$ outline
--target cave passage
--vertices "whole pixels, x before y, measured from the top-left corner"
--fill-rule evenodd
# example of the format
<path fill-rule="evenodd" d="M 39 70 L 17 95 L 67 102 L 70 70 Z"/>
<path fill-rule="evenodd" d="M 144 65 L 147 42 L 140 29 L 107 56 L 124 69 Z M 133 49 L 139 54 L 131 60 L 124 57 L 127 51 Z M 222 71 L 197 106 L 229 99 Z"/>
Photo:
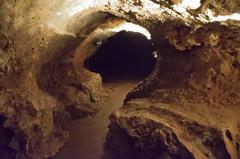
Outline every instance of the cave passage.
<path fill-rule="evenodd" d="M 155 66 L 156 60 L 153 55 L 153 47 L 151 41 L 147 39 L 143 34 L 123 31 L 110 38 L 99 48 L 97 52 L 85 61 L 85 66 L 91 71 L 99 73 L 103 77 L 104 88 L 109 94 L 108 98 L 98 106 L 103 109 L 94 117 L 77 120 L 72 123 L 70 127 L 70 140 L 58 154 L 55 159 L 67 159 L 65 158 L 74 159 L 112 159 L 110 155 L 105 151 L 104 147 L 106 140 L 106 136 L 108 131 L 109 119 L 110 114 L 123 105 L 123 102 L 126 96 L 138 83 L 149 75 L 153 70 Z"/>
<path fill-rule="evenodd" d="M 143 79 L 147 77 L 151 73 L 155 66 L 156 60 L 152 54 L 153 50 L 152 42 L 146 37 L 140 33 L 123 31 L 118 33 L 114 36 L 110 38 L 98 49 L 96 53 L 88 58 L 85 62 L 85 66 L 91 71 L 99 73 L 102 77 L 104 82 L 113 79 Z"/>

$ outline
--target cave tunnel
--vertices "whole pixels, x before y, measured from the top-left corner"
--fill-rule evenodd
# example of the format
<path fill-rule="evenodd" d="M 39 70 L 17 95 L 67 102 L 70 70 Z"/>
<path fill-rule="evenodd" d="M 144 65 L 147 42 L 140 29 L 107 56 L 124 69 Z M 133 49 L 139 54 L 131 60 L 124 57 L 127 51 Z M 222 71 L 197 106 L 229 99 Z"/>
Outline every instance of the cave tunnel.
<path fill-rule="evenodd" d="M 151 39 L 144 34 L 139 32 L 133 32 L 124 30 L 117 33 L 104 41 L 98 42 L 102 45 L 97 49 L 95 53 L 90 56 L 85 60 L 84 65 L 89 71 L 97 73 L 101 75 L 104 89 L 107 91 L 108 96 L 106 100 L 99 105 L 102 109 L 97 115 L 90 119 L 81 119 L 74 123 L 70 131 L 71 137 L 70 141 L 57 156 L 56 159 L 63 159 L 68 157 L 72 158 L 75 156 L 80 156 L 85 159 L 99 158 L 107 159 L 113 158 L 108 156 L 108 151 L 104 149 L 106 140 L 109 122 L 108 119 L 112 112 L 123 104 L 124 100 L 126 97 L 127 93 L 134 89 L 138 84 L 149 76 L 153 71 L 157 62 L 156 55 L 154 57 L 154 47 Z M 93 153 L 88 153 L 89 151 L 93 151 Z"/>
<path fill-rule="evenodd" d="M 0 135 L 0 159 L 178 159 L 240 159 L 240 39 L 240 0 L 234 0 L 129 0 L 17 0 L 1 0 L 0 5 Z"/>
<path fill-rule="evenodd" d="M 85 66 L 91 71 L 98 73 L 102 76 L 104 83 L 110 80 L 119 79 L 141 79 L 141 80 L 145 78 L 152 72 L 154 68 L 156 63 L 156 59 L 154 57 L 152 53 L 154 51 L 152 42 L 147 37 L 140 33 L 135 32 L 121 31 L 114 36 L 110 38 L 103 43 L 94 55 L 90 56 L 85 62 Z"/>

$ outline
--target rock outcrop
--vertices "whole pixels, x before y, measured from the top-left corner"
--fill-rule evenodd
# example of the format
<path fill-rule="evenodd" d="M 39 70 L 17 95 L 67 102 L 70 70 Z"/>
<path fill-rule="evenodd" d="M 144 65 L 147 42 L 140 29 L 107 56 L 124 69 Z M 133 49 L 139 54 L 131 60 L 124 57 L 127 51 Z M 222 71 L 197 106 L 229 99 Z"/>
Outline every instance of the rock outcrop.
<path fill-rule="evenodd" d="M 124 136 L 133 140 L 130 146 L 134 147 L 138 153 L 146 152 L 139 157 L 148 158 L 157 158 L 168 154 L 170 158 L 192 158 L 197 159 L 210 158 L 225 159 L 230 158 L 235 159 L 239 159 L 239 119 L 240 113 L 239 109 L 240 101 L 239 99 L 240 95 L 238 90 L 240 89 L 239 78 L 239 34 L 238 27 L 228 27 L 218 23 L 205 26 L 194 31 L 185 26 L 163 26 L 155 30 L 160 34 L 153 38 L 158 46 L 161 59 L 158 66 L 160 71 L 157 75 L 153 76 L 155 80 L 154 88 L 145 81 L 145 89 L 149 91 L 136 90 L 129 94 L 129 98 L 123 107 L 112 115 L 108 143 L 112 147 L 116 154 L 119 154 L 117 146 L 123 147 L 122 143 L 116 140 L 120 136 Z"/>

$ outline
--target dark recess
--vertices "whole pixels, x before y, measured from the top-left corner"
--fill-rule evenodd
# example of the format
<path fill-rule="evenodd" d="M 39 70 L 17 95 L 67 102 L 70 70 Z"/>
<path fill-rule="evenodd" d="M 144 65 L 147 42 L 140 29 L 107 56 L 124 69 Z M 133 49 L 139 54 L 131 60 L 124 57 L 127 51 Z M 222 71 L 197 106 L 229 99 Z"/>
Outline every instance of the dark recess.
<path fill-rule="evenodd" d="M 11 141 L 14 135 L 14 132 L 11 130 L 3 127 L 4 122 L 8 119 L 7 118 L 1 115 L 0 116 L 0 159 L 9 159 L 14 158 L 15 154 L 15 151 L 13 149 L 9 148 L 9 144 Z"/>
<path fill-rule="evenodd" d="M 141 78 L 145 78 L 151 73 L 155 66 L 157 60 L 153 56 L 152 51 L 153 53 L 153 48 L 151 40 L 149 40 L 143 35 L 139 33 L 129 32 L 123 31 L 110 38 L 99 48 L 95 54 L 88 58 L 85 62 L 85 66 L 91 71 L 95 72 L 100 73 L 104 81 L 115 79 L 126 79 Z"/>

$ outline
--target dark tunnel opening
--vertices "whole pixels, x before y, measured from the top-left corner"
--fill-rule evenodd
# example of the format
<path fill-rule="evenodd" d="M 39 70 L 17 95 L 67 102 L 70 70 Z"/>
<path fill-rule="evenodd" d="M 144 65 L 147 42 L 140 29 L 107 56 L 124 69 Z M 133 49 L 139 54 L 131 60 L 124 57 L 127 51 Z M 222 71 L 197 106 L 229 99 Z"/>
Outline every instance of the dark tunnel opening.
<path fill-rule="evenodd" d="M 99 48 L 95 54 L 88 58 L 85 62 L 85 66 L 91 71 L 98 73 L 102 76 L 104 82 L 109 80 L 120 79 L 143 79 L 147 77 L 153 70 L 156 64 L 156 60 L 152 54 L 153 50 L 153 46 L 151 40 L 147 39 L 143 34 L 139 33 L 123 31 L 118 33 L 114 36 L 110 38 Z"/>
<path fill-rule="evenodd" d="M 122 106 L 127 94 L 137 86 L 141 80 L 143 80 L 149 76 L 155 68 L 156 60 L 153 54 L 154 49 L 151 41 L 144 35 L 140 33 L 122 31 L 105 41 L 94 54 L 84 61 L 85 67 L 91 71 L 98 73 L 102 76 L 104 90 L 108 93 L 107 98 L 97 106 L 102 109 L 92 118 L 83 119 L 75 121 L 71 126 L 70 133 L 70 140 L 61 152 L 57 155 L 56 159 L 75 158 L 78 156 L 85 159 L 91 159 L 95 158 L 102 159 L 113 159 L 110 151 L 107 150 L 106 143 L 106 137 L 109 130 L 108 128 L 109 122 L 109 117 L 114 111 Z"/>

